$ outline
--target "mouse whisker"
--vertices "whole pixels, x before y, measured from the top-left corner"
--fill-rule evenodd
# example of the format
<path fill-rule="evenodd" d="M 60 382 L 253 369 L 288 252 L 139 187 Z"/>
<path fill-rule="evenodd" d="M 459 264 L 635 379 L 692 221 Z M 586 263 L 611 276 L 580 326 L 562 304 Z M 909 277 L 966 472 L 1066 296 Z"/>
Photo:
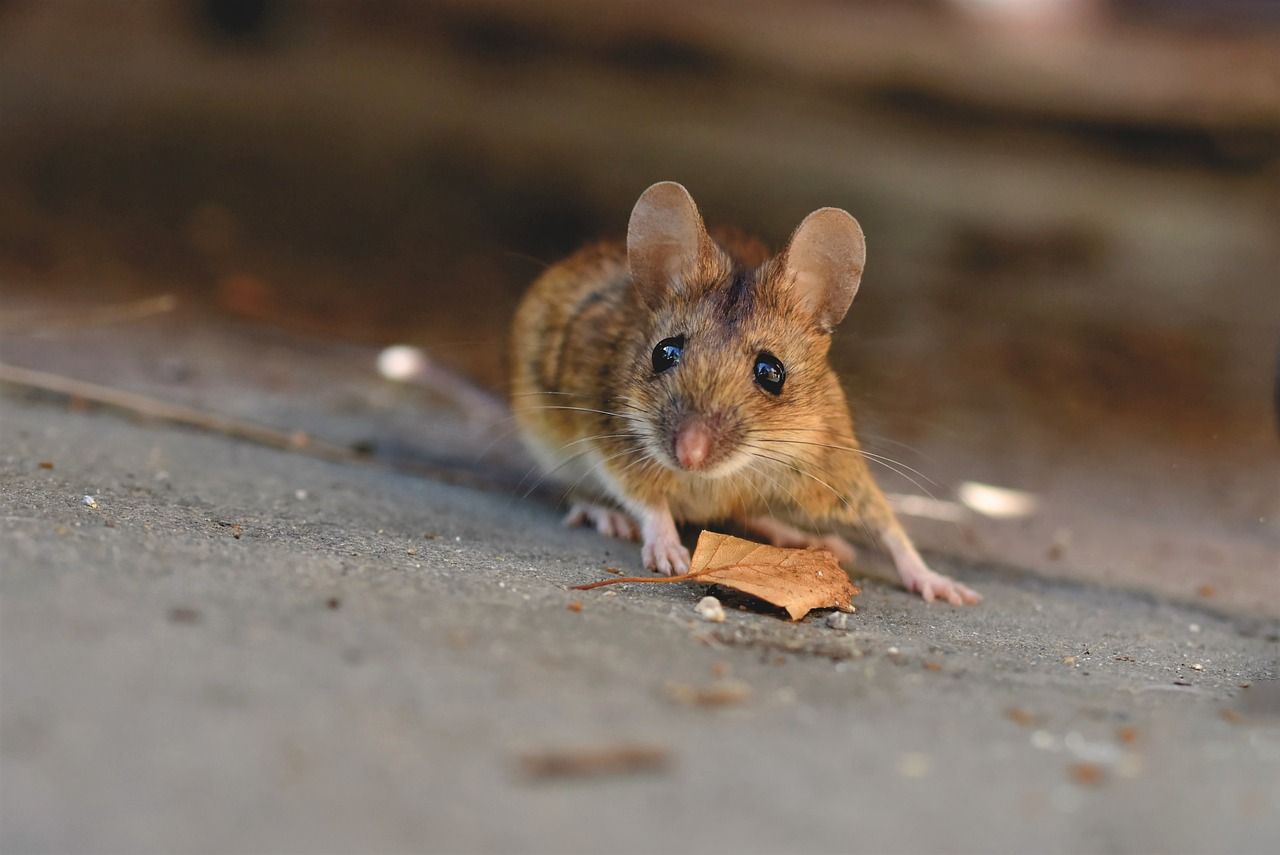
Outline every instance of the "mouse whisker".
<path fill-rule="evenodd" d="M 751 470 L 769 481 L 778 492 L 778 495 L 787 499 L 795 506 L 799 506 L 799 502 L 795 495 L 794 491 L 785 486 L 781 481 L 771 475 L 766 468 L 758 463 L 754 462 L 750 464 Z M 770 516 L 774 516 L 771 506 L 766 497 L 766 505 L 769 506 Z"/>
<path fill-rule="evenodd" d="M 595 449 L 587 448 L 572 455 L 559 463 L 551 469 L 542 474 L 540 478 L 522 494 L 522 498 L 526 498 L 553 475 L 560 470 L 572 462 L 591 453 Z M 525 478 L 516 487 L 517 490 L 524 484 Z M 536 466 L 530 470 L 530 474 L 539 467 Z"/>
<path fill-rule="evenodd" d="M 772 461 L 787 467 L 806 477 L 810 478 L 828 489 L 843 503 L 848 507 L 852 508 L 849 499 L 825 481 L 818 477 L 786 460 L 761 453 L 758 449 L 749 452 L 754 456 Z M 744 447 L 751 449 L 757 449 L 761 447 L 744 443 Z"/>
<path fill-rule="evenodd" d="M 926 486 L 899 466 L 911 469 L 903 464 L 898 464 L 894 461 L 883 459 L 876 455 L 868 454 L 859 449 L 836 449 L 858 453 L 870 462 L 876 463 L 893 472 L 913 484 L 918 490 L 932 498 L 936 498 L 935 494 Z M 926 476 L 920 473 L 916 473 L 930 482 L 938 485 Z M 770 440 L 774 442 L 789 442 L 785 440 Z"/>
<path fill-rule="evenodd" d="M 617 474 L 622 475 L 629 471 L 638 464 L 642 466 L 655 466 L 657 465 L 646 449 L 642 447 L 643 448 L 637 449 L 643 453 L 639 458 L 628 463 L 621 468 Z"/>
<path fill-rule="evenodd" d="M 859 454 L 868 459 L 877 462 L 909 480 L 925 493 L 930 492 L 906 472 L 913 473 L 936 487 L 941 486 L 933 479 L 911 466 L 893 458 L 867 451 L 861 448 L 808 441 L 787 439 L 775 437 L 765 437 L 765 442 L 793 444 L 819 447 Z M 756 430 L 747 433 L 767 433 Z"/>
<path fill-rule="evenodd" d="M 566 443 L 559 448 L 555 453 L 562 451 L 571 446 L 600 439 L 624 438 L 639 439 L 643 439 L 644 435 L 638 432 L 628 431 L 629 432 L 609 433 L 603 433 L 580 438 Z"/>
<path fill-rule="evenodd" d="M 768 477 L 755 461 L 748 461 L 746 469 L 749 477 L 744 480 L 751 486 L 763 503 L 766 510 L 770 517 L 774 517 L 774 512 L 770 501 L 767 494 L 756 484 L 756 480 L 754 476 L 759 476 Z M 782 488 L 774 479 L 770 478 L 777 487 Z"/>
<path fill-rule="evenodd" d="M 936 459 L 919 448 L 908 443 L 859 428 L 857 432 L 858 440 L 863 443 L 880 443 L 892 445 L 903 449 L 921 457 L 929 462 L 936 463 Z M 778 429 L 790 432 L 805 432 L 829 434 L 831 429 L 825 426 L 819 427 L 798 427 L 786 425 Z"/>
<path fill-rule="evenodd" d="M 571 446 L 598 439 L 609 438 L 633 438 L 637 440 L 644 440 L 643 435 L 633 432 L 625 432 L 610 434 L 600 434 L 577 439 L 564 444 L 553 453 L 557 455 Z M 566 465 L 594 450 L 593 448 L 588 448 L 580 452 L 577 452 L 562 460 L 553 468 L 542 476 L 524 495 L 526 497 L 534 491 L 543 481 Z M 522 486 L 525 480 L 534 470 L 530 470 L 516 487 L 517 490 Z"/>
<path fill-rule="evenodd" d="M 571 495 L 585 479 L 591 475 L 598 469 L 610 461 L 623 456 L 641 453 L 644 449 L 632 448 L 608 456 L 603 458 L 594 464 L 568 487 L 564 492 L 565 496 Z"/>
<path fill-rule="evenodd" d="M 520 412 L 527 412 L 537 410 L 563 410 L 593 413 L 620 418 L 630 421 L 639 421 L 638 417 L 622 413 L 591 408 L 556 405 L 538 405 L 540 406 L 523 407 L 518 410 Z"/>
<path fill-rule="evenodd" d="M 597 397 L 595 396 L 577 392 L 555 391 L 543 391 L 537 392 L 522 393 L 511 396 L 514 398 L 520 398 L 536 396 L 558 396 L 578 398 L 589 401 L 593 400 Z M 639 414 L 645 414 L 644 409 L 628 399 L 624 398 L 615 398 L 614 400 L 625 408 L 629 409 Z"/>

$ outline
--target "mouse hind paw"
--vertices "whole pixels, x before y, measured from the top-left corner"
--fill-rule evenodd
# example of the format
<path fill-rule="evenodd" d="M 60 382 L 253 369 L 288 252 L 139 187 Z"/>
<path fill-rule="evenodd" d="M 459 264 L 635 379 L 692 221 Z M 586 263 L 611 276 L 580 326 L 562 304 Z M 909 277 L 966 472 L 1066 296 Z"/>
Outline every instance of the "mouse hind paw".
<path fill-rule="evenodd" d="M 574 503 L 562 522 L 567 526 L 589 526 L 595 528 L 601 535 L 627 540 L 639 540 L 639 527 L 631 517 L 621 510 L 600 505 L 585 503 Z"/>
<path fill-rule="evenodd" d="M 853 564 L 856 558 L 856 548 L 837 534 L 816 534 L 802 530 L 770 517 L 754 517 L 740 520 L 739 524 L 748 532 L 764 538 L 772 545 L 789 548 L 825 548 L 832 552 L 840 563 L 848 566 Z"/>

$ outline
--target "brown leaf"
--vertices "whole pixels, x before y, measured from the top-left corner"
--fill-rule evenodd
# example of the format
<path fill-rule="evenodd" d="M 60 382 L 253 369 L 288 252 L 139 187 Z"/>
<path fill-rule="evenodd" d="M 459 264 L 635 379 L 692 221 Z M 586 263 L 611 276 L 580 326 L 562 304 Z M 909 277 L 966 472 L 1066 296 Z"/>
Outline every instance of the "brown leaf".
<path fill-rule="evenodd" d="M 764 545 L 718 533 L 702 531 L 692 559 L 689 575 L 701 582 L 717 584 L 743 592 L 785 609 L 793 621 L 801 619 L 812 609 L 833 607 L 851 612 L 854 598 L 859 592 L 831 552 L 824 549 L 790 549 Z"/>
<path fill-rule="evenodd" d="M 798 620 L 815 608 L 837 608 L 843 611 L 853 611 L 852 599 L 860 592 L 828 549 L 796 549 L 774 547 L 704 530 L 700 535 L 688 573 L 670 577 L 620 577 L 578 586 L 574 590 L 586 590 L 606 585 L 627 582 L 653 583 L 691 581 L 706 584 L 716 584 L 746 593 L 786 610 L 793 621 Z"/>

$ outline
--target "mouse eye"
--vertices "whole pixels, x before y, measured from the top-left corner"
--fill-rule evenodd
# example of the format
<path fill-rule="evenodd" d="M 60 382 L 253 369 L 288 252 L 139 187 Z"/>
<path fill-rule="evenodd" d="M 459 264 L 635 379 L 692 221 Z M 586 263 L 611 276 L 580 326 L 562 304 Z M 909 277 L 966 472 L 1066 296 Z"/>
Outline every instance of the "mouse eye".
<path fill-rule="evenodd" d="M 786 376 L 785 369 L 781 361 L 770 353 L 762 351 L 757 357 L 754 369 L 755 382 L 766 391 L 774 395 L 780 395 Z"/>
<path fill-rule="evenodd" d="M 652 363 L 655 373 L 662 373 L 677 365 L 681 359 L 686 338 L 682 335 L 661 340 L 656 346 L 652 354 Z"/>

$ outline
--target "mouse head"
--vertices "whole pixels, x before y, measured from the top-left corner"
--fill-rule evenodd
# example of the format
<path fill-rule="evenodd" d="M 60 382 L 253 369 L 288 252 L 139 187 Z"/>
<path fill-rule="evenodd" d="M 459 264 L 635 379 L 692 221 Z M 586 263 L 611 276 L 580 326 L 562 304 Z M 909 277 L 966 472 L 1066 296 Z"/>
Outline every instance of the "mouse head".
<path fill-rule="evenodd" d="M 651 456 L 670 468 L 719 478 L 776 455 L 763 439 L 780 431 L 823 426 L 828 419 L 834 379 L 826 360 L 830 334 L 845 315 L 858 288 L 865 261 L 865 243 L 858 222 L 842 209 L 824 208 L 806 216 L 781 254 L 756 267 L 743 266 L 709 236 L 693 199 L 682 185 L 664 181 L 645 190 L 632 211 L 627 238 L 627 253 L 635 299 L 641 303 L 646 321 L 632 336 L 629 356 L 629 405 L 645 414 L 641 430 Z"/>

